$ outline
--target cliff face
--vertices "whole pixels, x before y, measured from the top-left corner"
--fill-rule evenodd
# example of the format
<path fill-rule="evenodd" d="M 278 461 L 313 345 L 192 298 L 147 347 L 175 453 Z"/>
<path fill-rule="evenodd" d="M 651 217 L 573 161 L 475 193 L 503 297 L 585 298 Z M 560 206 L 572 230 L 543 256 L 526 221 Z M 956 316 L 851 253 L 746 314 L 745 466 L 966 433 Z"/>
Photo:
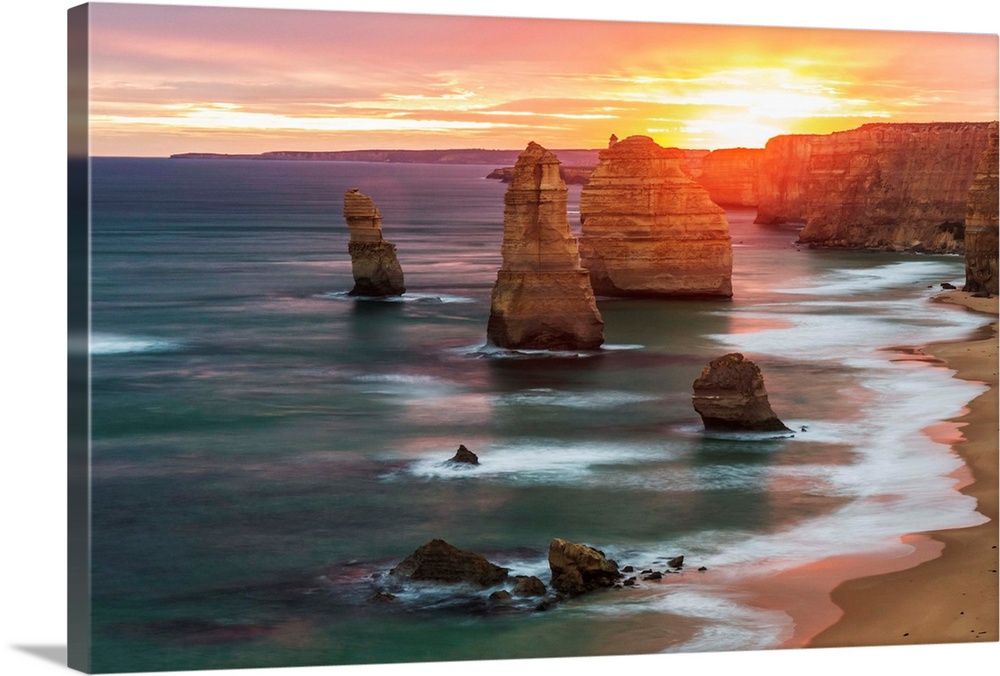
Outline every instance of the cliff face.
<path fill-rule="evenodd" d="M 963 290 L 973 292 L 1000 293 L 998 286 L 998 201 L 1000 198 L 998 160 L 998 122 L 990 124 L 988 146 L 983 154 L 974 179 L 968 192 L 965 228 L 966 258 L 966 283 Z"/>
<path fill-rule="evenodd" d="M 344 195 L 344 216 L 350 231 L 349 251 L 352 263 L 352 271 L 355 284 L 349 295 L 372 296 L 385 296 L 402 295 L 405 291 L 402 269 L 397 259 L 395 245 L 382 238 L 381 216 L 373 201 L 355 189 L 350 189 Z"/>
<path fill-rule="evenodd" d="M 509 349 L 574 350 L 597 349 L 603 342 L 603 326 L 587 271 L 581 268 L 577 243 L 570 230 L 567 218 L 567 188 L 559 173 L 559 161 L 552 153 L 532 142 L 519 157 L 505 195 L 502 265 L 492 292 L 487 338 L 492 344 Z"/>
<path fill-rule="evenodd" d="M 599 164 L 581 194 L 580 209 L 582 229 L 580 251 L 583 264 L 590 272 L 593 289 L 599 295 L 665 297 L 731 297 L 732 254 L 728 223 L 723 209 L 710 200 L 707 191 L 683 172 L 673 154 L 645 136 L 632 136 L 601 151 Z"/>
<path fill-rule="evenodd" d="M 700 174 L 694 178 L 707 190 L 712 201 L 719 205 L 732 206 L 756 206 L 758 202 L 758 177 L 764 153 L 763 149 L 736 148 L 715 150 L 708 154 L 702 161 Z"/>
<path fill-rule="evenodd" d="M 988 140 L 988 123 L 932 123 L 924 124 L 868 124 L 854 130 L 824 135 L 779 136 L 768 141 L 761 164 L 757 223 L 805 222 L 799 240 L 818 246 L 947 252 L 963 251 L 962 226 L 965 219 L 967 193 Z"/>

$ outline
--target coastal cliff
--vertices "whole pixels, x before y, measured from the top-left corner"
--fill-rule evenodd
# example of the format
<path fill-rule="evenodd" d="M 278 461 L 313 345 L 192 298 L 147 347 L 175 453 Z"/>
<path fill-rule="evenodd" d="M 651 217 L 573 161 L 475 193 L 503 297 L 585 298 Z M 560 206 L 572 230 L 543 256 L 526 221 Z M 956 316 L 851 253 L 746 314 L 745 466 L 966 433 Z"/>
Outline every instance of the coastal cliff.
<path fill-rule="evenodd" d="M 735 206 L 750 207 L 758 205 L 759 193 L 759 176 L 764 150 L 759 148 L 733 148 L 712 151 L 702 159 L 699 174 L 693 177 L 707 190 L 712 201 L 723 206 Z"/>
<path fill-rule="evenodd" d="M 601 152 L 599 164 L 581 193 L 580 204 L 581 231 L 580 252 L 582 263 L 590 272 L 593 289 L 597 295 L 663 297 L 731 297 L 732 250 L 728 223 L 723 209 L 711 201 L 708 192 L 683 172 L 675 154 L 645 136 L 631 136 Z"/>
<path fill-rule="evenodd" d="M 1000 194 L 998 183 L 998 123 L 993 121 L 989 129 L 989 144 L 983 154 L 974 179 L 968 192 L 965 226 L 966 250 L 966 284 L 962 290 L 972 292 L 1000 293 L 998 285 L 998 201 Z"/>
<path fill-rule="evenodd" d="M 355 189 L 349 189 L 344 195 L 344 217 L 350 231 L 349 251 L 352 263 L 352 271 L 355 284 L 349 295 L 366 296 L 391 296 L 402 295 L 405 291 L 403 273 L 397 258 L 395 245 L 383 239 L 380 214 L 372 199 Z"/>
<path fill-rule="evenodd" d="M 816 246 L 962 253 L 967 194 L 988 141 L 989 123 L 937 123 L 915 124 L 877 123 L 827 135 L 797 135 L 773 137 L 767 144 L 761 162 L 757 224 L 803 222 L 800 241 Z"/>
<path fill-rule="evenodd" d="M 487 334 L 490 344 L 509 349 L 568 350 L 590 350 L 599 348 L 603 342 L 603 321 L 598 310 L 588 274 L 581 266 L 576 237 L 572 235 L 567 218 L 567 188 L 559 173 L 559 161 L 553 153 L 532 141 L 518 159 L 504 199 L 504 234 L 502 246 L 502 265 L 492 292 Z"/>

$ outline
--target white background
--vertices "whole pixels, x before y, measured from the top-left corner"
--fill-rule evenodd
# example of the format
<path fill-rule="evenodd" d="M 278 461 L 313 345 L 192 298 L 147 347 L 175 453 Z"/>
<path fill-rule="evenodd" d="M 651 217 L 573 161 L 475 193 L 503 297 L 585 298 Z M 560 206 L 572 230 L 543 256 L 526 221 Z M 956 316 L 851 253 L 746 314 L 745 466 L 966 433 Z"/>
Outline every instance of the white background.
<path fill-rule="evenodd" d="M 2 108 L 2 212 L 0 216 L 2 369 L 0 375 L 0 424 L 6 441 L 0 444 L 2 590 L 0 594 L 0 675 L 23 676 L 65 673 L 66 617 L 66 468 L 66 289 L 65 145 L 66 10 L 77 3 L 48 0 L 16 0 L 6 4 L 0 27 L 3 53 Z M 719 0 L 678 5 L 670 1 L 510 0 L 477 3 L 448 0 L 394 1 L 293 0 L 286 2 L 216 0 L 182 3 L 161 0 L 160 4 L 196 4 L 361 11 L 385 11 L 681 22 L 998 33 L 998 11 L 993 0 L 957 0 L 930 2 L 833 1 L 819 9 L 813 0 L 794 2 Z M 201 672 L 266 676 L 306 676 L 311 674 L 393 676 L 397 674 L 496 675 L 513 670 L 530 673 L 545 671 L 712 674 L 719 672 L 826 675 L 847 672 L 911 674 L 953 673 L 1000 663 L 1000 644 L 779 651 L 744 653 L 438 664 Z"/>

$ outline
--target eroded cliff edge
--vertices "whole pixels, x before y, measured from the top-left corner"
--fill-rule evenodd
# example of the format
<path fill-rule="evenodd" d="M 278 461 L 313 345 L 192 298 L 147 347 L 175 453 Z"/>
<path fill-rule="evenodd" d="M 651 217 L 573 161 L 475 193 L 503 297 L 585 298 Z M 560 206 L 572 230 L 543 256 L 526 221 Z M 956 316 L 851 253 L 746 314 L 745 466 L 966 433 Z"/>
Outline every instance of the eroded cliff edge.
<path fill-rule="evenodd" d="M 998 124 L 995 120 L 989 127 L 989 144 L 983 154 L 974 179 L 968 191 L 967 208 L 965 224 L 966 250 L 966 283 L 963 290 L 976 293 L 981 292 L 999 294 L 998 279 L 998 209 L 1000 172 L 998 150 Z"/>
<path fill-rule="evenodd" d="M 960 253 L 964 251 L 964 229 L 968 191 L 988 143 L 990 122 L 976 123 L 877 123 L 827 135 L 789 135 L 769 139 L 761 162 L 757 224 L 803 222 L 800 241 L 816 246 Z"/>

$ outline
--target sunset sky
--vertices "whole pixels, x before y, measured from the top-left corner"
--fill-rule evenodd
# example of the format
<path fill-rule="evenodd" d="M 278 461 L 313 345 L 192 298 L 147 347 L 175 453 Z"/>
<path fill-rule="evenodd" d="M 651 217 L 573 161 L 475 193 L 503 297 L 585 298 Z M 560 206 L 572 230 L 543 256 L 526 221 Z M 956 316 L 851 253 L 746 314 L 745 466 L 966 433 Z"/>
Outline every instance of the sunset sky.
<path fill-rule="evenodd" d="M 998 41 L 996 35 L 742 27 L 599 21 L 433 16 L 201 7 L 91 4 L 90 113 L 92 155 L 160 156 L 183 152 L 255 153 L 276 150 L 336 150 L 370 148 L 523 148 L 531 139 L 551 148 L 604 148 L 610 135 L 649 134 L 661 145 L 691 148 L 762 147 L 768 138 L 782 133 L 826 133 L 874 122 L 984 121 L 997 118 Z"/>

